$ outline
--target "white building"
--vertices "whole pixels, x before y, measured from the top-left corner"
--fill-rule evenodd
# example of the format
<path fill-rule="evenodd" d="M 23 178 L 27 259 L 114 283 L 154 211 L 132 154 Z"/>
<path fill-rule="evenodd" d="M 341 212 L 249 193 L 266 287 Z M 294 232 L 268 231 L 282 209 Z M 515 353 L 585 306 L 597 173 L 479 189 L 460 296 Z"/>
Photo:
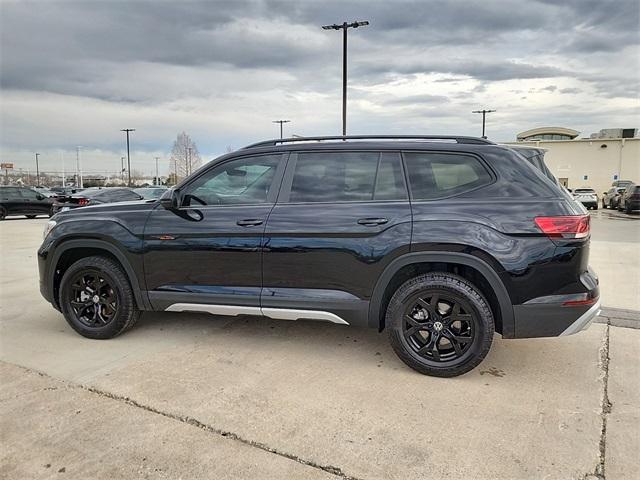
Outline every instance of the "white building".
<path fill-rule="evenodd" d="M 562 184 L 571 189 L 586 187 L 594 188 L 599 195 L 608 190 L 614 180 L 625 180 L 640 181 L 640 138 L 576 138 L 580 132 L 560 127 L 541 127 L 517 134 L 518 141 L 510 143 L 535 146 L 546 150 L 545 163 Z M 623 132 L 627 136 L 631 131 L 635 136 L 637 129 L 609 129 L 593 135 L 607 137 L 603 132 Z"/>

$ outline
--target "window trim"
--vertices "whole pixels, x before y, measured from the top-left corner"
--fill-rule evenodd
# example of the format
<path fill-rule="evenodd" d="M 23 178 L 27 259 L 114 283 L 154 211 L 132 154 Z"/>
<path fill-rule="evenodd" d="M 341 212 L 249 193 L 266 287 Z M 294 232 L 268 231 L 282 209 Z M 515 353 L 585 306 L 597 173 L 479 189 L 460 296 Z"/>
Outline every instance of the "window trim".
<path fill-rule="evenodd" d="M 408 188 L 410 201 L 413 203 L 430 202 L 457 197 L 486 187 L 492 185 L 497 182 L 497 176 L 495 172 L 487 162 L 479 155 L 473 152 L 461 151 L 423 150 L 418 150 L 409 149 L 400 151 L 404 171 L 406 176 L 406 183 Z M 467 190 L 448 195 L 434 196 L 433 198 L 425 199 L 418 199 L 414 198 L 405 157 L 406 153 L 436 154 L 459 155 L 472 157 L 478 160 L 490 176 L 490 181 Z"/>
<path fill-rule="evenodd" d="M 184 184 L 179 189 L 182 199 L 184 195 L 194 182 L 214 169 L 231 162 L 247 158 L 256 158 L 266 156 L 279 156 L 278 163 L 273 179 L 268 192 L 266 201 L 258 203 L 224 204 L 216 205 L 180 205 L 178 210 L 208 210 L 213 208 L 230 207 L 240 207 L 255 206 L 274 205 L 280 191 L 284 174 L 288 161 L 290 155 L 286 152 L 267 152 L 263 153 L 252 153 L 231 157 L 214 163 Z"/>
<path fill-rule="evenodd" d="M 305 205 L 348 204 L 395 203 L 410 202 L 410 194 L 405 172 L 403 161 L 399 150 L 366 149 L 356 148 L 354 149 L 300 150 L 291 152 L 278 197 L 276 203 L 290 205 Z M 304 154 L 306 153 L 374 153 L 379 155 L 376 164 L 376 177 L 374 177 L 374 196 L 377 182 L 377 174 L 383 155 L 388 154 L 395 156 L 395 160 L 399 162 L 402 181 L 406 198 L 394 200 L 376 200 L 375 198 L 367 200 L 335 200 L 319 202 L 290 202 L 291 188 L 299 154 Z"/>

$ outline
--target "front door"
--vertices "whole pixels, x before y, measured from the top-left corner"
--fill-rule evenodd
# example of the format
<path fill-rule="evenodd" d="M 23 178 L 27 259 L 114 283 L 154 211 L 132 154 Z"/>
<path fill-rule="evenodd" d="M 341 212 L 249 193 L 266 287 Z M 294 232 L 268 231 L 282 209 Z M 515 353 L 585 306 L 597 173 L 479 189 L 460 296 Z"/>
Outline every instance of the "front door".
<path fill-rule="evenodd" d="M 262 238 L 268 215 L 273 207 L 284 169 L 284 159 L 282 154 L 238 157 L 215 165 L 180 188 L 182 203 L 175 211 L 158 206 L 151 214 L 144 231 L 145 244 L 144 265 L 147 289 L 154 309 L 209 311 L 213 313 L 259 313 L 259 299 L 261 287 L 261 260 Z"/>
<path fill-rule="evenodd" d="M 308 318 L 366 326 L 369 301 L 379 275 L 392 259 L 409 251 L 411 228 L 411 212 L 399 154 L 395 152 L 359 151 L 319 151 L 294 154 L 290 157 L 278 201 L 270 215 L 265 232 L 263 262 L 263 291 L 261 301 L 263 313 L 272 318 Z"/>

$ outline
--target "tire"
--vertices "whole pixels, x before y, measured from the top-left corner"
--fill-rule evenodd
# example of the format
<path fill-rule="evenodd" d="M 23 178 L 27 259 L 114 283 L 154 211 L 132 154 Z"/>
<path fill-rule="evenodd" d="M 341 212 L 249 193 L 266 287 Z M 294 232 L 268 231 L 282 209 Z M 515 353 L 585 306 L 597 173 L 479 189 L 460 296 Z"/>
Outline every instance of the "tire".
<path fill-rule="evenodd" d="M 391 345 L 398 357 L 411 368 L 423 374 L 438 377 L 454 377 L 468 372 L 480 364 L 490 350 L 495 329 L 493 315 L 488 303 L 484 297 L 476 287 L 464 278 L 450 273 L 441 272 L 424 274 L 409 280 L 399 287 L 392 297 L 387 308 L 385 320 Z M 459 318 L 467 320 L 456 321 L 451 318 L 455 316 L 456 305 Z M 456 341 L 457 347 L 448 339 L 452 337 L 462 341 Z M 418 329 L 411 336 L 409 332 Z M 435 345 L 435 349 L 429 346 Z"/>
<path fill-rule="evenodd" d="M 598 210 L 598 205 L 596 204 L 593 208 L 594 210 Z"/>
<path fill-rule="evenodd" d="M 30 219 L 34 219 L 38 216 L 37 215 L 31 214 L 29 215 L 25 215 L 26 218 Z"/>
<path fill-rule="evenodd" d="M 627 206 L 624 210 L 625 213 L 628 214 L 632 214 L 633 211 L 631 207 L 629 206 Z"/>
<path fill-rule="evenodd" d="M 5 219 L 7 215 L 7 211 L 5 207 L 1 206 L 0 207 L 0 221 Z"/>
<path fill-rule="evenodd" d="M 110 339 L 128 330 L 134 326 L 141 314 L 136 306 L 134 294 L 128 279 L 119 264 L 108 258 L 101 256 L 94 256 L 81 259 L 70 266 L 61 279 L 59 299 L 61 310 L 66 320 L 73 329 L 82 336 L 93 339 Z M 74 299 L 76 304 L 81 303 L 84 307 L 75 307 L 71 304 Z"/>

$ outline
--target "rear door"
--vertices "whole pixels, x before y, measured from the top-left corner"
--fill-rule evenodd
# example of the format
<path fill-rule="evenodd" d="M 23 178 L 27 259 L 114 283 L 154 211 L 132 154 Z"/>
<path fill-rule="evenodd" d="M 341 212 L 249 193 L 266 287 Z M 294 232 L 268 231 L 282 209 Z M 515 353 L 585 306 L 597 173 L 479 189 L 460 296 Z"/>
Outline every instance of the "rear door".
<path fill-rule="evenodd" d="M 0 189 L 0 201 L 7 211 L 8 214 L 24 213 L 23 199 L 19 192 L 20 188 L 14 187 L 5 187 Z"/>
<path fill-rule="evenodd" d="M 268 219 L 264 240 L 262 308 L 265 315 L 274 318 L 312 318 L 366 326 L 369 301 L 376 281 L 383 270 L 393 258 L 409 251 L 411 231 L 411 211 L 399 153 L 372 151 L 310 151 L 291 154 L 278 201 Z"/>
<path fill-rule="evenodd" d="M 22 199 L 22 212 L 26 214 L 48 214 L 50 210 L 51 206 L 50 202 L 42 195 L 35 191 L 28 188 L 20 188 L 19 192 Z"/>

